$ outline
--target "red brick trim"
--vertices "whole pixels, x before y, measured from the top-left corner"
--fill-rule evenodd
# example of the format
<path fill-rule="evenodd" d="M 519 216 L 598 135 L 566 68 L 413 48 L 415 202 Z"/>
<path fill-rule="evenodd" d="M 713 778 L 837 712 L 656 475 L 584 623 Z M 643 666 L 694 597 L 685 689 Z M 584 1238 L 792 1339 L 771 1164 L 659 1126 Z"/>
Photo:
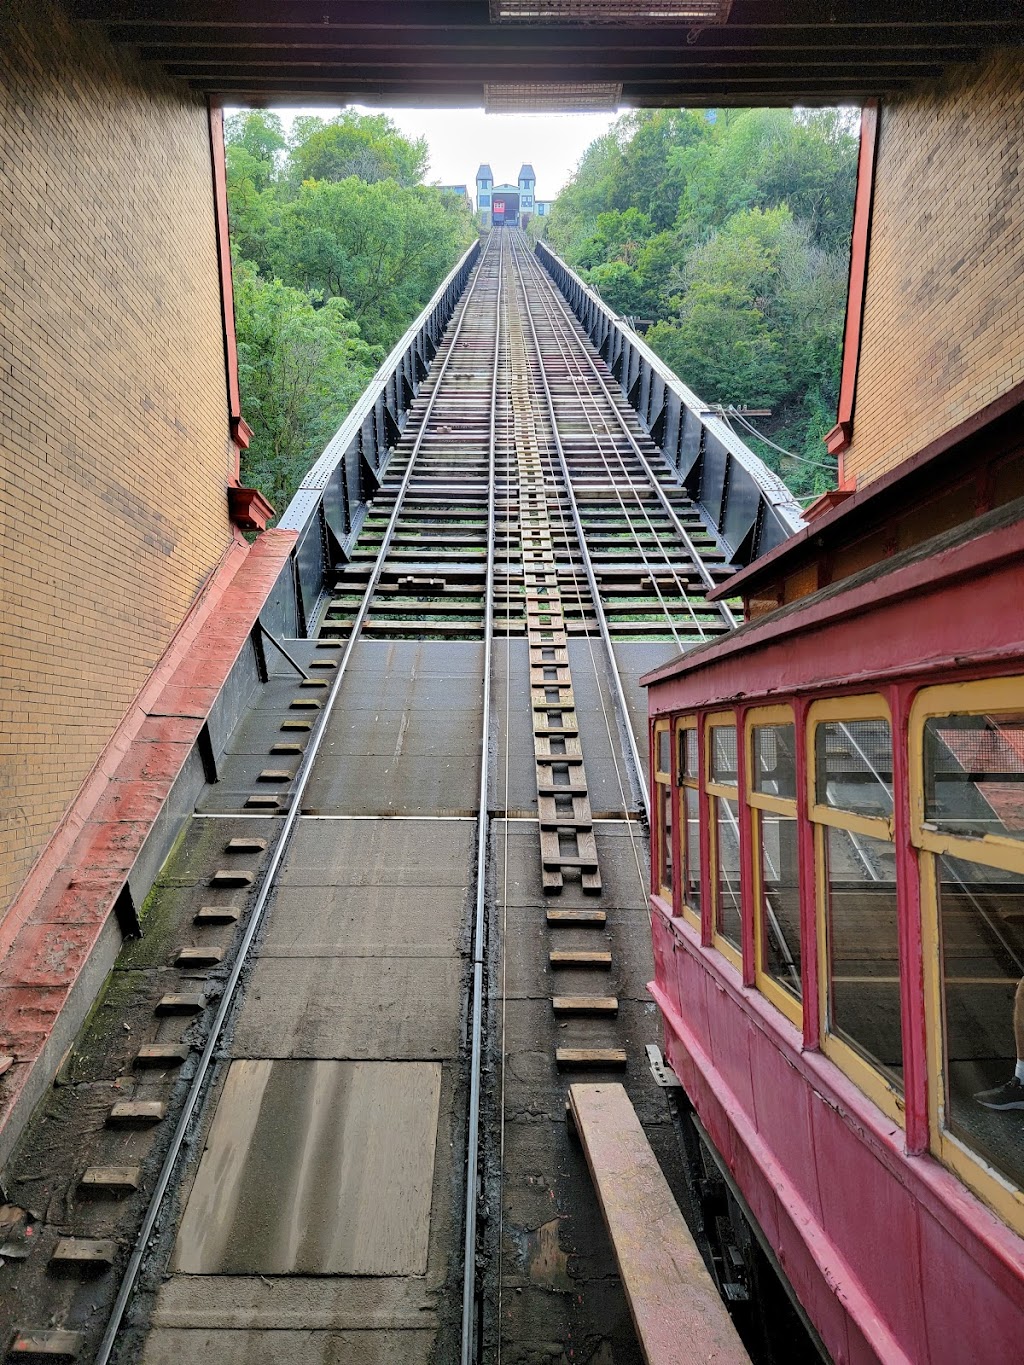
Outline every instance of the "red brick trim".
<path fill-rule="evenodd" d="M 236 447 L 235 483 L 239 478 L 240 451 L 248 447 L 251 430 L 242 418 L 235 325 L 229 230 L 223 108 L 219 101 L 211 99 L 209 103 L 209 119 L 216 241 L 221 290 L 221 301 L 228 403 L 232 437 Z"/>
<path fill-rule="evenodd" d="M 297 533 L 272 529 L 250 547 L 241 538 L 229 548 L 112 737 L 0 923 L 0 1055 L 13 1056 L 14 1064 L 0 1076 L 0 1130 L 20 1097 L 55 1028 L 61 1012 L 95 948 L 133 864 L 143 846 L 297 538 Z"/>
<path fill-rule="evenodd" d="M 257 489 L 239 486 L 233 486 L 228 489 L 229 512 L 232 522 L 245 530 L 262 531 L 266 529 L 269 520 L 274 514 L 274 508 Z"/>
<path fill-rule="evenodd" d="M 879 125 L 878 100 L 870 100 L 862 109 L 857 181 L 852 228 L 850 267 L 837 423 L 824 439 L 829 453 L 840 455 L 839 487 L 853 487 L 846 480 L 841 454 L 849 445 L 852 437 L 857 376 L 866 290 L 872 207 Z"/>

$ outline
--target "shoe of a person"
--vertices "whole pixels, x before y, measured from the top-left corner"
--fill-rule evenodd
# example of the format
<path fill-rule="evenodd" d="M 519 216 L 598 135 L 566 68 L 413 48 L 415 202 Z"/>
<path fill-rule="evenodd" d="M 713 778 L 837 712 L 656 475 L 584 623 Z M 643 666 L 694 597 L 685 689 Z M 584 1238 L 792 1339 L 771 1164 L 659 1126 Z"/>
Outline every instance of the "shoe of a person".
<path fill-rule="evenodd" d="M 1010 1080 L 1000 1086 L 974 1095 L 976 1102 L 989 1109 L 998 1110 L 1024 1109 L 1024 1083 L 1014 1075 Z"/>

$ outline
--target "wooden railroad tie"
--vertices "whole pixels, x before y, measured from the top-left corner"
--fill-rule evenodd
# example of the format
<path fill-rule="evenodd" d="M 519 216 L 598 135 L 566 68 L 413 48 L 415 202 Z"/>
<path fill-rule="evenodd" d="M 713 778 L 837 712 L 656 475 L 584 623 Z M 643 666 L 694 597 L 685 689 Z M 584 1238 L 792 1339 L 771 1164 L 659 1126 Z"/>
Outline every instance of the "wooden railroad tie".
<path fill-rule="evenodd" d="M 627 1062 L 627 1055 L 625 1050 L 617 1048 L 581 1048 L 559 1047 L 556 1051 L 556 1064 L 559 1069 L 599 1069 L 618 1070 L 625 1069 Z"/>

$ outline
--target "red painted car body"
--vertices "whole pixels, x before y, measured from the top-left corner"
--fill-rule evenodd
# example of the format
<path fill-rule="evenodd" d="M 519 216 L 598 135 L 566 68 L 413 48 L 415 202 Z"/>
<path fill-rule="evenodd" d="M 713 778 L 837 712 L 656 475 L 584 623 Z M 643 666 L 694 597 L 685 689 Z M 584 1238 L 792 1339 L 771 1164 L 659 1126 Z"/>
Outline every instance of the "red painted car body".
<path fill-rule="evenodd" d="M 1024 1360 L 1024 1239 L 930 1151 L 929 1086 L 917 852 L 910 840 L 906 737 L 910 704 L 922 687 L 944 682 L 1024 674 L 1024 512 L 1015 504 L 745 627 L 648 675 L 650 721 L 729 708 L 735 711 L 740 733 L 747 708 L 785 702 L 793 706 L 798 734 L 810 704 L 823 695 L 881 693 L 892 712 L 895 849 L 902 988 L 905 1125 L 885 1115 L 819 1047 L 819 1010 L 804 1009 L 802 1031 L 754 987 L 751 916 L 745 916 L 741 970 L 715 949 L 710 933 L 707 811 L 701 817 L 704 918 L 700 931 L 655 890 L 651 898 L 655 977 L 650 987 L 663 1017 L 667 1058 L 833 1359 L 840 1362 L 991 1363 Z M 803 965 L 804 1001 L 818 1001 L 818 957 L 810 951 Z M 814 887 L 814 846 L 801 833 L 800 868 L 803 885 Z M 801 938 L 816 941 L 814 893 L 801 900 Z M 744 902 L 752 898 L 751 854 L 741 846 L 739 875 Z M 806 791 L 806 759 L 797 754 L 797 791 Z M 679 819 L 671 822 L 679 867 Z"/>

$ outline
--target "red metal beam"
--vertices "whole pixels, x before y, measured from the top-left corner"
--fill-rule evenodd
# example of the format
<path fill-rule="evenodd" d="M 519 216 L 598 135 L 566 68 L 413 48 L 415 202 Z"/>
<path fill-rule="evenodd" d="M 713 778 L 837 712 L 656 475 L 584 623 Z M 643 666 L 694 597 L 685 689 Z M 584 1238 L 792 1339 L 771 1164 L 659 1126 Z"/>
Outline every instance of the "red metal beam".
<path fill-rule="evenodd" d="M 862 110 L 860 145 L 851 245 L 851 254 L 839 400 L 836 424 L 824 439 L 829 453 L 839 455 L 839 486 L 844 489 L 853 486 L 846 479 L 841 452 L 847 448 L 851 439 L 867 277 L 869 245 L 880 110 L 876 101 L 870 101 Z"/>

